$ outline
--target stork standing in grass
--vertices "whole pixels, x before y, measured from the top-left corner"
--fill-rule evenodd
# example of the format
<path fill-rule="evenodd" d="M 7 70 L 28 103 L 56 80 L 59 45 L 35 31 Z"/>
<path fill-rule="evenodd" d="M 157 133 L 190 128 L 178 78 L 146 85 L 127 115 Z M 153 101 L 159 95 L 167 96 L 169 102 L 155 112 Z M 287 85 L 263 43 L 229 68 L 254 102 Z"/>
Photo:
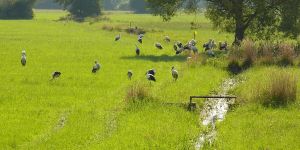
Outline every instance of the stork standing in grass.
<path fill-rule="evenodd" d="M 53 80 L 61 76 L 61 72 L 57 71 L 56 71 L 52 73 L 52 79 L 50 80 Z"/>
<path fill-rule="evenodd" d="M 135 52 L 136 50 L 136 55 L 139 56 L 140 54 L 140 50 L 138 46 L 136 44 L 135 47 L 136 45 L 136 49 Z"/>
<path fill-rule="evenodd" d="M 146 77 L 148 80 L 148 82 L 149 80 L 151 84 L 151 81 L 156 82 L 155 76 L 151 74 L 147 74 Z"/>
<path fill-rule="evenodd" d="M 219 43 L 219 50 L 227 50 L 227 47 L 228 45 L 226 41 L 224 43 L 220 42 Z"/>
<path fill-rule="evenodd" d="M 97 71 L 99 71 L 101 66 L 100 65 L 97 60 L 96 62 L 95 60 L 95 63 L 92 69 L 92 73 L 97 73 Z"/>
<path fill-rule="evenodd" d="M 146 72 L 146 77 L 150 82 L 151 84 L 151 80 L 152 81 L 156 82 L 156 78 L 155 77 L 156 71 L 153 69 L 151 69 Z"/>
<path fill-rule="evenodd" d="M 22 66 L 25 66 L 27 61 L 26 54 L 25 50 L 22 51 L 21 62 Z"/>
<path fill-rule="evenodd" d="M 144 35 L 143 34 L 139 34 L 138 37 L 138 41 L 141 45 L 143 43 L 143 39 Z"/>
<path fill-rule="evenodd" d="M 197 54 L 198 52 L 198 48 L 195 46 L 191 46 L 191 50 L 195 53 L 193 54 Z"/>
<path fill-rule="evenodd" d="M 177 81 L 178 77 L 178 72 L 175 68 L 174 65 L 171 70 L 173 79 L 175 80 L 173 81 Z"/>
<path fill-rule="evenodd" d="M 121 39 L 121 35 L 119 34 L 115 37 L 115 41 L 119 41 Z"/>
<path fill-rule="evenodd" d="M 155 46 L 157 48 L 161 50 L 162 49 L 163 49 L 162 45 L 160 43 L 156 43 Z"/>
<path fill-rule="evenodd" d="M 197 43 L 197 41 L 193 39 L 187 43 L 190 45 L 195 46 Z"/>
<path fill-rule="evenodd" d="M 171 40 L 169 36 L 165 36 L 165 41 L 169 43 L 170 41 L 171 43 Z"/>
<path fill-rule="evenodd" d="M 133 76 L 133 72 L 130 70 L 128 70 L 127 75 L 129 80 L 131 80 L 132 76 Z"/>
<path fill-rule="evenodd" d="M 151 69 L 147 71 L 146 73 L 147 74 L 145 75 L 150 74 L 154 76 L 155 76 L 156 72 L 155 69 Z"/>

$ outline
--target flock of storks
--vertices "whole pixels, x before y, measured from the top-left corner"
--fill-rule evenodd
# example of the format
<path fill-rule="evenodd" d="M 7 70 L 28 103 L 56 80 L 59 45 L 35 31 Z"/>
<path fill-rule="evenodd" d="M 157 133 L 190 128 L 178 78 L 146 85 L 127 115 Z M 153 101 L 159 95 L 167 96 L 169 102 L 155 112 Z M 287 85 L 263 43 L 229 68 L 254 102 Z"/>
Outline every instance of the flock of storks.
<path fill-rule="evenodd" d="M 196 46 L 197 42 L 193 39 L 190 41 L 185 45 L 178 41 L 173 45 L 174 51 L 175 49 L 175 54 L 178 55 L 182 53 L 182 52 L 186 50 L 193 51 L 193 53 L 197 54 L 198 53 L 198 49 Z M 208 42 L 203 45 L 204 50 L 206 51 L 208 55 L 213 56 L 214 56 L 214 52 L 212 50 L 217 47 L 214 41 L 210 39 Z M 146 72 L 146 76 L 147 80 L 152 81 L 156 81 L 155 75 L 156 73 L 155 69 L 151 69 Z M 24 49 L 21 54 L 21 65 L 26 66 L 27 59 L 26 56 L 26 52 Z M 95 63 L 92 68 L 92 73 L 96 73 L 100 70 L 101 66 L 98 61 L 95 61 Z M 171 73 L 174 80 L 175 81 L 177 81 L 178 77 L 178 72 L 175 68 L 174 65 L 171 69 Z M 227 42 L 219 42 L 219 50 L 227 50 Z M 51 80 L 53 80 L 60 77 L 62 72 L 56 71 L 52 73 L 52 77 Z M 144 35 L 143 34 L 139 34 L 138 36 L 138 40 L 137 41 L 141 44 L 143 43 L 143 39 Z M 162 44 L 158 43 L 155 43 L 155 47 L 158 49 L 162 50 L 163 48 Z M 139 56 L 141 51 L 139 47 L 136 45 L 136 49 L 135 51 L 137 56 Z M 130 69 L 127 74 L 129 80 L 131 80 L 133 73 Z M 120 34 L 115 37 L 115 41 L 119 41 L 121 39 L 121 35 Z M 165 41 L 169 43 L 171 40 L 169 36 L 165 36 Z"/>
<path fill-rule="evenodd" d="M 198 49 L 196 46 L 197 43 L 195 39 L 193 39 L 190 41 L 185 45 L 178 41 L 173 45 L 174 50 L 176 55 L 178 55 L 187 50 L 192 51 L 193 51 L 194 55 L 198 53 Z M 214 41 L 215 40 L 210 39 L 208 42 L 203 45 L 204 50 L 206 51 L 208 55 L 213 56 L 214 56 L 214 52 L 212 50 L 216 48 L 217 47 Z M 155 70 L 153 69 L 151 69 L 146 72 L 146 76 L 149 81 L 156 81 L 155 76 Z M 178 78 L 178 72 L 175 68 L 174 65 L 171 70 L 172 76 L 175 82 Z M 219 42 L 219 50 L 227 50 L 227 43 L 226 41 L 224 42 Z M 138 37 L 138 43 L 142 44 L 143 42 L 143 40 L 144 34 L 139 34 Z M 137 56 L 139 56 L 141 52 L 140 48 L 135 43 L 136 48 L 135 51 Z M 155 47 L 160 50 L 164 49 L 161 43 L 155 43 Z M 127 74 L 128 78 L 131 80 L 133 73 L 130 69 Z M 171 40 L 169 36 L 165 36 L 164 40 L 168 43 L 172 41 Z M 115 37 L 115 41 L 119 41 L 121 39 L 121 35 L 119 34 Z"/>

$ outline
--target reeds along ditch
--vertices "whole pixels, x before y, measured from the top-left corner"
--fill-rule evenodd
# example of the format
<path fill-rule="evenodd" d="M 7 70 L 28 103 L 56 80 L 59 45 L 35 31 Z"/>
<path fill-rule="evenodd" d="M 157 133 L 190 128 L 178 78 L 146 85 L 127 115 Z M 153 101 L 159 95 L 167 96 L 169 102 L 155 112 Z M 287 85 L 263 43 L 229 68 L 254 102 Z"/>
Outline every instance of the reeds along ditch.
<path fill-rule="evenodd" d="M 228 71 L 234 74 L 237 74 L 243 71 L 248 69 L 254 65 L 275 65 L 284 67 L 291 66 L 295 65 L 295 61 L 298 56 L 298 44 L 294 45 L 289 43 L 272 43 L 267 41 L 255 42 L 251 40 L 247 39 L 248 40 L 243 41 L 241 46 L 239 47 L 232 47 L 229 54 L 229 58 Z"/>
<path fill-rule="evenodd" d="M 270 107 L 268 106 L 274 107 L 287 106 L 287 105 L 295 102 L 297 97 L 297 80 L 294 74 L 286 71 L 284 70 L 277 70 L 269 73 L 265 82 L 260 82 L 260 84 L 257 84 L 255 88 L 258 90 L 252 94 L 256 94 L 254 97 L 258 102 L 264 106 Z"/>

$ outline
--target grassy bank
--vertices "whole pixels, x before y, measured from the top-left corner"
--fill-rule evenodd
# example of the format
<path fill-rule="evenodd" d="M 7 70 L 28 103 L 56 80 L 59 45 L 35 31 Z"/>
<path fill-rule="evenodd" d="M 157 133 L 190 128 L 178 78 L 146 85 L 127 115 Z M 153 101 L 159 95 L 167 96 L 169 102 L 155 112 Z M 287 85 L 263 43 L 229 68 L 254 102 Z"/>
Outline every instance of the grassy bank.
<path fill-rule="evenodd" d="M 246 80 L 233 92 L 239 96 L 238 104 L 227 116 L 225 121 L 218 124 L 217 130 L 218 130 L 217 140 L 211 149 L 296 149 L 300 146 L 298 142 L 300 137 L 296 136 L 300 133 L 299 123 L 300 125 L 299 118 L 300 118 L 299 111 L 300 106 L 298 96 L 295 102 L 291 103 L 286 106 L 272 107 L 267 107 L 259 103 L 255 97 L 257 89 L 264 85 L 263 83 L 273 76 L 270 73 L 286 71 L 295 75 L 296 76 L 300 76 L 300 71 L 296 68 L 260 67 L 256 67 L 244 73 L 240 77 Z M 297 88 L 300 83 L 297 79 Z M 298 88 L 297 94 L 300 92 Z"/>

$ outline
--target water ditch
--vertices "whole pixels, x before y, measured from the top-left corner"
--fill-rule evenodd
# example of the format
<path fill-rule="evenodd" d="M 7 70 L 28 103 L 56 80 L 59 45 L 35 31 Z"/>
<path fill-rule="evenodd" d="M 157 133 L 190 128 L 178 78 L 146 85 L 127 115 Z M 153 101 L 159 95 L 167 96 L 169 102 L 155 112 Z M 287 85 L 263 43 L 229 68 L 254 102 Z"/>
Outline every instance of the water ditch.
<path fill-rule="evenodd" d="M 195 145 L 195 149 L 198 150 L 202 148 L 205 144 L 209 144 L 211 145 L 214 141 L 217 134 L 217 131 L 215 127 L 217 122 L 220 122 L 224 120 L 230 106 L 234 103 L 234 99 L 220 98 L 208 98 L 205 102 L 203 108 L 200 113 L 200 119 L 203 126 L 207 127 L 208 130 L 200 134 Z M 230 78 L 230 79 L 225 80 L 222 84 L 219 91 L 216 95 L 218 96 L 224 96 L 228 95 L 229 90 L 233 89 L 236 86 L 237 82 L 235 79 Z"/>

